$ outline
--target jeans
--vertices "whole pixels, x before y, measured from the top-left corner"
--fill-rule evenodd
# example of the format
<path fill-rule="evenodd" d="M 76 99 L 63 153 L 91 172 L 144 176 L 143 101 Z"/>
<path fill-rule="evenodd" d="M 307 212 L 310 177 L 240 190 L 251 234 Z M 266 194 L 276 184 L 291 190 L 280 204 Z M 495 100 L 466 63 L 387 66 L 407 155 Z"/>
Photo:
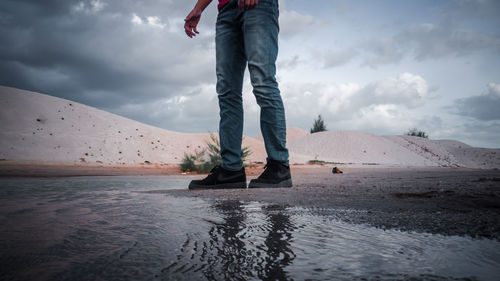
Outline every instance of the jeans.
<path fill-rule="evenodd" d="M 278 161 L 289 166 L 289 155 L 286 146 L 286 124 L 284 107 L 276 79 L 276 60 L 278 52 L 278 35 L 279 31 L 278 14 L 278 0 L 260 0 L 256 8 L 243 12 L 238 9 L 237 0 L 232 0 L 221 8 L 217 17 L 216 30 L 216 64 L 217 84 L 216 88 L 219 100 L 220 114 L 219 132 L 222 162 L 222 167 L 227 170 L 238 170 L 242 168 L 241 151 L 243 127 L 243 115 L 242 92 L 244 73 L 247 63 L 254 95 L 261 110 L 260 115 L 260 126 L 264 141 L 268 159 Z"/>

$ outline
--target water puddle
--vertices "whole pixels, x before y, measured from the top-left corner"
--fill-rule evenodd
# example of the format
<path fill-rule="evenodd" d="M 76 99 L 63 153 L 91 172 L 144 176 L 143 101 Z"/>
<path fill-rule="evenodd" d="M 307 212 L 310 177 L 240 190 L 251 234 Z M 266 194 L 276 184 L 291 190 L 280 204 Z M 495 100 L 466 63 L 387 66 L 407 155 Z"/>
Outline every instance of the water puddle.
<path fill-rule="evenodd" d="M 185 186 L 186 178 L 152 177 L 83 177 L 58 179 L 0 179 L 0 272 L 2 279 L 61 280 L 257 280 L 265 279 L 293 280 L 374 280 L 497 280 L 500 275 L 500 241 L 387 230 L 340 222 L 330 215 L 337 210 L 318 212 L 314 210 L 253 202 L 221 201 L 210 202 L 197 199 L 172 197 L 143 191 Z"/>

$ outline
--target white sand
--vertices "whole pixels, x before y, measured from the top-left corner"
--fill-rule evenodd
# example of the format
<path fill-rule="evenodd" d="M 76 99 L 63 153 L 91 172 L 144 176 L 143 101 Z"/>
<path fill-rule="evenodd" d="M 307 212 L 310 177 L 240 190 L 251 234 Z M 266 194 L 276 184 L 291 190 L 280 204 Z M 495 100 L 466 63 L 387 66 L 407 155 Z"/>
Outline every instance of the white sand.
<path fill-rule="evenodd" d="M 310 133 L 306 131 L 299 128 L 293 127 L 288 127 L 287 129 L 286 142 L 289 143 L 290 143 L 295 140 L 310 134 Z M 255 137 L 258 141 L 259 140 L 263 142 L 263 138 L 262 134 L 259 134 L 259 135 Z"/>
<path fill-rule="evenodd" d="M 165 130 L 147 125 L 94 108 L 70 101 L 42 94 L 0 86 L 0 158 L 2 162 L 40 164 L 135 166 L 140 165 L 175 164 L 180 163 L 184 153 L 191 153 L 195 150 L 201 150 L 209 138 L 209 134 L 189 134 Z M 394 165 L 401 166 L 458 166 L 476 168 L 500 168 L 500 149 L 475 148 L 453 140 L 429 140 L 417 137 L 399 136 L 381 136 L 355 131 L 331 131 L 312 134 L 297 128 L 288 128 L 287 133 L 287 140 L 290 151 L 290 163 L 305 163 L 312 159 L 341 163 Z M 266 155 L 261 135 L 255 138 L 244 136 L 243 146 L 249 146 L 253 152 L 249 160 L 265 162 Z"/>

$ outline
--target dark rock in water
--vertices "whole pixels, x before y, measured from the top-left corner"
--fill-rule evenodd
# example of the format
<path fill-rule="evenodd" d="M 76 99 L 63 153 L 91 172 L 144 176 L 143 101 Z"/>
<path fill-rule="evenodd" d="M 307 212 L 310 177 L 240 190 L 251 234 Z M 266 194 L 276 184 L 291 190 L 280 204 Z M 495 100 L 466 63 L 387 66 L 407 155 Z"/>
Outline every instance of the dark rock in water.
<path fill-rule="evenodd" d="M 344 173 L 336 167 L 335 166 L 332 170 L 332 173 L 337 174 L 339 174 Z"/>

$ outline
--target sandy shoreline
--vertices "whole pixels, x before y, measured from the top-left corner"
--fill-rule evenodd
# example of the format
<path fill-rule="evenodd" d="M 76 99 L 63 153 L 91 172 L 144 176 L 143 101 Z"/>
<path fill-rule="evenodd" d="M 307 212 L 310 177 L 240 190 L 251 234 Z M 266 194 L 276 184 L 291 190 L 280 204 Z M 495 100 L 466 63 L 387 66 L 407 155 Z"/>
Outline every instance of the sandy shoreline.
<path fill-rule="evenodd" d="M 147 164 L 132 166 L 103 166 L 81 165 L 59 165 L 55 164 L 49 165 L 44 165 L 29 163 L 18 163 L 0 162 L 0 177 L 62 177 L 85 176 L 120 176 L 163 175 L 198 175 L 198 173 L 183 173 L 179 165 L 173 164 Z M 327 165 L 310 165 L 296 164 L 291 166 L 293 171 L 300 174 L 307 173 L 313 170 Z M 246 168 L 246 174 L 249 176 L 258 176 L 264 168 L 264 164 L 253 164 Z M 204 174 L 199 174 L 201 178 Z M 353 164 L 351 167 L 355 167 Z"/>
<path fill-rule="evenodd" d="M 132 175 L 136 176 L 143 175 L 165 175 L 182 174 L 179 165 L 154 165 L 132 166 L 101 166 L 79 165 L 46 165 L 7 163 L 0 163 L 0 177 L 61 177 L 84 176 L 119 176 Z"/>

